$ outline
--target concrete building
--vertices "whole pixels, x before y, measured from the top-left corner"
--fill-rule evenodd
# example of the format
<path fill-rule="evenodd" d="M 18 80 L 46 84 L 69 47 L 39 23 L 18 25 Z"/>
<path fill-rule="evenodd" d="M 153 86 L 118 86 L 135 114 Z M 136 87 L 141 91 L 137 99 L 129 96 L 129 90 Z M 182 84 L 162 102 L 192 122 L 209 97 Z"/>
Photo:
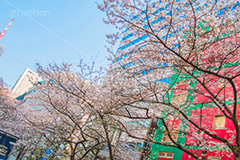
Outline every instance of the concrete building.
<path fill-rule="evenodd" d="M 23 95 L 31 90 L 32 87 L 33 89 L 34 84 L 35 84 L 42 80 L 40 76 L 39 78 L 39 75 L 28 68 L 26 68 L 22 75 L 19 78 L 13 87 L 11 91 L 11 93 L 14 99 L 15 98 L 16 98 Z"/>
<path fill-rule="evenodd" d="M 200 96 L 193 95 L 190 91 L 184 92 L 177 92 L 179 93 L 173 91 L 170 96 L 170 99 L 172 102 L 177 101 L 182 107 L 188 99 L 193 104 L 189 110 L 189 116 L 194 116 L 201 113 L 205 116 L 201 120 L 203 126 L 208 126 L 210 131 L 215 133 L 219 136 L 223 138 L 235 141 L 234 134 L 234 126 L 232 122 L 222 114 L 212 101 L 207 101 L 206 97 L 199 95 Z M 141 47 L 135 47 L 140 45 L 139 44 L 148 38 L 148 35 L 144 35 L 140 37 L 134 37 L 135 34 L 127 31 L 118 50 L 118 53 L 116 53 L 116 58 L 113 63 L 119 63 L 123 69 L 133 67 L 136 65 L 136 62 L 128 61 L 127 59 L 130 54 L 132 54 L 132 49 L 141 49 Z M 154 144 L 153 145 L 149 144 L 151 152 L 151 159 L 164 160 L 184 160 L 193 159 L 193 158 L 181 150 L 174 147 L 165 146 Z M 186 85 L 190 85 L 194 88 L 199 88 L 199 84 L 198 84 L 183 77 L 177 72 L 173 73 L 170 69 L 169 72 L 165 77 L 167 77 L 158 80 L 164 82 L 168 85 L 172 80 L 172 87 L 178 88 L 179 90 L 183 89 L 181 87 Z M 191 138 L 188 134 L 194 131 L 190 129 L 184 137 L 181 133 L 174 133 L 174 139 L 180 144 L 192 149 L 192 151 L 200 155 L 204 153 L 200 149 L 200 145 L 195 141 L 191 140 Z M 230 150 L 225 150 L 219 147 L 214 146 L 207 151 L 206 152 L 206 159 L 212 160 L 229 159 L 233 159 L 233 155 L 232 155 Z M 159 122 L 157 125 L 157 129 L 156 134 L 154 139 L 158 142 L 162 142 L 171 145 L 171 141 L 164 131 L 163 124 Z M 169 119 L 166 124 L 176 127 L 183 123 L 179 120 Z M 138 76 L 145 77 L 146 73 L 151 73 L 155 70 L 144 70 L 140 69 Z M 238 78 L 235 80 L 239 83 L 236 83 L 237 87 L 240 87 L 240 79 Z M 230 68 L 237 64 L 235 62 L 235 59 L 233 64 L 229 63 L 228 66 Z M 220 10 L 217 16 L 223 14 L 221 13 L 225 11 Z M 218 141 L 210 138 L 209 140 L 217 143 Z M 216 86 L 218 92 L 222 86 Z M 240 113 L 239 108 L 237 111 L 237 118 Z M 124 43 L 125 40 L 129 43 Z M 188 125 L 193 128 L 191 124 Z M 161 65 L 167 65 L 166 63 Z M 239 70 L 235 71 L 239 73 Z M 200 98 L 203 101 L 199 101 Z M 201 109 L 202 106 L 205 109 Z"/>

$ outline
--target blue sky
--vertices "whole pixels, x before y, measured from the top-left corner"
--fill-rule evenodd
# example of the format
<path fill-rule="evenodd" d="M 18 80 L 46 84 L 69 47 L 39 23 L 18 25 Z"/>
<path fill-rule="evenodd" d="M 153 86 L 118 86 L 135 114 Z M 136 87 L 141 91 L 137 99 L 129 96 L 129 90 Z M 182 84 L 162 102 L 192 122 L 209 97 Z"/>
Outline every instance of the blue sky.
<path fill-rule="evenodd" d="M 105 14 L 98 10 L 95 2 L 97 1 L 101 4 L 101 0 L 0 0 L 0 31 L 1 33 L 4 29 L 13 18 L 15 19 L 13 23 L 6 33 L 4 38 L 1 40 L 6 46 L 6 50 L 0 58 L 0 75 L 9 86 L 10 89 L 27 67 L 36 72 L 36 63 L 39 62 L 44 66 L 55 62 L 59 64 L 63 62 L 73 63 L 74 65 L 78 64 L 80 58 L 84 58 L 86 62 L 93 60 L 97 57 L 98 66 L 107 64 L 106 58 L 108 54 L 104 46 L 107 44 L 105 34 L 116 32 L 113 26 L 106 25 L 101 21 Z"/>

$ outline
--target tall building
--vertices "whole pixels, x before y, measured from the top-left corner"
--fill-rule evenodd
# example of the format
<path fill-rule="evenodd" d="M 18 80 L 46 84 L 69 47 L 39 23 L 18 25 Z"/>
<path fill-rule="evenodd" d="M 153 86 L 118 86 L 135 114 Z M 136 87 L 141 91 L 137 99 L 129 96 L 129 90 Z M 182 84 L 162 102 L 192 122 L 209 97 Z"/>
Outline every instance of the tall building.
<path fill-rule="evenodd" d="M 17 97 L 22 98 L 18 96 L 23 96 L 31 90 L 34 86 L 34 84 L 35 84 L 42 80 L 37 73 L 34 72 L 28 68 L 26 68 L 22 75 L 19 78 L 13 87 L 11 91 L 11 93 L 14 99 L 15 98 L 19 98 Z"/>
<path fill-rule="evenodd" d="M 14 20 L 13 18 L 12 20 L 4 30 L 4 31 L 0 33 L 0 40 L 3 38 L 6 32 L 11 25 Z M 5 44 L 0 41 L 0 57 L 2 55 L 6 48 Z"/>
<path fill-rule="evenodd" d="M 166 119 L 168 127 L 172 126 L 173 130 L 170 134 L 176 142 L 185 146 L 187 150 L 193 153 L 199 157 L 202 156 L 209 160 L 229 160 L 234 159 L 234 155 L 230 149 L 216 138 L 208 135 L 193 125 L 195 123 L 208 131 L 234 145 L 236 142 L 236 129 L 229 113 L 234 112 L 233 103 L 230 98 L 233 97 L 234 91 L 232 87 L 227 80 L 210 74 L 209 75 L 196 71 L 195 76 L 203 79 L 207 88 L 206 88 L 196 79 L 187 74 L 180 74 L 176 69 L 173 75 L 170 84 L 174 89 L 171 91 L 170 98 L 172 102 L 178 102 L 179 106 L 192 121 L 192 122 L 172 117 Z M 195 158 L 175 147 L 153 144 L 151 151 L 152 153 L 151 158 L 161 160 L 191 160 Z M 202 65 L 204 65 L 212 63 L 211 68 L 216 68 L 216 71 L 220 71 L 223 75 L 234 76 L 239 72 L 239 60 L 235 55 L 223 62 L 223 69 L 221 70 L 216 64 L 211 62 L 211 56 L 207 57 L 209 58 L 201 59 Z M 159 122 L 155 140 L 162 143 L 170 145 L 174 143 L 170 139 L 161 122 Z M 213 44 L 213 51 L 219 48 L 218 42 L 221 44 L 227 43 L 233 41 L 240 41 L 232 37 L 226 37 L 221 39 L 217 42 Z M 239 122 L 240 116 L 239 101 L 236 105 L 236 115 Z M 240 78 L 238 75 L 234 80 L 237 89 L 240 87 Z M 220 99 L 216 102 L 213 98 L 215 96 Z M 226 106 L 223 108 L 217 103 L 221 103 Z M 237 90 L 237 101 L 240 95 Z M 234 36 L 239 38 L 239 33 Z M 180 130 L 178 126 L 183 126 Z M 240 51 L 236 50 L 236 54 Z M 163 118 L 165 113 L 162 113 Z M 194 90 L 199 92 L 193 92 Z M 210 95 L 211 92 L 214 95 Z"/>
<path fill-rule="evenodd" d="M 218 136 L 230 141 L 233 145 L 236 137 L 235 128 L 231 120 L 224 115 L 214 102 L 209 99 L 205 94 L 207 93 L 196 80 L 189 75 L 180 73 L 177 69 L 173 70 L 169 67 L 167 68 L 170 64 L 164 63 L 166 64 L 159 64 L 165 71 L 163 74 L 153 80 L 163 82 L 170 88 L 172 88 L 169 97 L 172 103 L 176 102 L 181 107 L 188 107 L 185 114 L 191 117 L 198 117 L 198 121 L 193 121 L 202 126 L 207 128 L 208 131 L 214 133 Z M 173 140 L 182 145 L 188 150 L 199 156 L 199 157 L 204 155 L 209 160 L 217 160 L 221 159 L 224 160 L 233 159 L 233 154 L 228 147 L 221 145 L 219 141 L 204 134 L 199 137 L 193 138 L 193 134 L 197 130 L 192 124 L 175 117 L 168 117 L 165 112 L 160 113 L 162 117 L 166 117 L 167 126 L 173 128 L 171 129 L 175 132 L 171 133 Z M 141 49 L 147 45 L 148 34 L 139 36 L 137 35 L 139 34 L 131 33 L 131 31 L 127 31 L 118 50 L 114 63 L 119 63 L 120 69 L 124 69 L 128 68 L 134 76 L 140 77 L 143 81 L 152 75 L 154 75 L 154 67 L 152 69 L 140 64 L 147 61 L 147 55 L 145 59 L 140 59 L 140 61 L 136 55 L 136 61 L 134 61 L 134 56 L 132 50 L 135 50 L 134 54 L 141 53 Z M 168 136 L 163 123 L 159 120 L 156 125 L 148 128 L 157 128 L 157 131 L 153 135 L 155 136 L 154 140 L 160 143 L 166 144 L 167 146 L 155 144 L 146 144 L 151 151 L 150 159 L 165 160 L 176 160 L 183 159 L 181 160 L 195 159 L 176 147 L 172 147 L 169 145 L 173 145 L 172 141 Z M 226 86 L 226 83 L 214 77 L 211 77 L 211 83 L 213 83 L 213 88 L 212 92 L 227 99 L 231 90 Z M 227 62 L 224 66 L 227 71 L 229 67 L 229 74 L 236 74 L 239 70 L 234 71 L 233 67 L 239 64 L 238 60 L 234 57 Z M 223 15 L 224 11 L 229 9 L 233 10 L 240 4 L 238 3 L 232 7 L 226 8 L 222 10 L 216 11 L 216 17 Z M 191 86 L 192 89 L 202 89 L 200 94 L 193 93 L 190 89 L 185 88 Z M 209 27 L 204 25 L 202 21 L 198 27 L 208 31 Z M 227 41 L 231 39 L 228 33 L 225 33 L 224 38 Z M 238 89 L 240 87 L 239 78 L 236 78 L 235 81 Z M 201 77 L 203 73 L 196 72 L 194 76 Z M 240 111 L 238 108 L 236 116 L 240 118 Z M 155 21 L 151 24 L 161 21 L 161 17 Z M 204 138 L 202 142 L 198 142 L 198 138 Z M 225 101 L 225 102 L 229 106 L 233 103 Z M 182 126 L 182 130 L 179 133 L 179 126 Z M 208 60 L 203 58 L 201 62 L 205 62 Z M 167 4 L 165 9 L 172 6 Z M 216 41 L 219 41 L 217 34 L 216 36 Z M 131 56 L 131 60 L 127 59 Z M 215 68 L 219 66 L 211 66 Z M 215 45 L 217 50 L 218 45 Z M 201 144 L 203 141 L 206 144 Z M 206 6 L 209 4 L 203 4 Z"/>

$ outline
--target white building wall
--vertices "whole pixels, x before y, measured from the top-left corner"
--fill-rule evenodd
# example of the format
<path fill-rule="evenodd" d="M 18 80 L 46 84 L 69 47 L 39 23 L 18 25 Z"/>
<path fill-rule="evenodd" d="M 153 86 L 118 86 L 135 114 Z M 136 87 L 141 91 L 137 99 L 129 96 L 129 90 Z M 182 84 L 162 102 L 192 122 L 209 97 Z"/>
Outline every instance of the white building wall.
<path fill-rule="evenodd" d="M 13 97 L 13 98 L 17 98 L 18 96 L 22 95 L 30 90 L 34 85 L 34 83 L 38 83 L 37 82 L 42 80 L 37 73 L 34 72 L 28 68 L 26 68 L 22 75 L 20 77 L 15 84 L 12 89 L 11 93 Z"/>

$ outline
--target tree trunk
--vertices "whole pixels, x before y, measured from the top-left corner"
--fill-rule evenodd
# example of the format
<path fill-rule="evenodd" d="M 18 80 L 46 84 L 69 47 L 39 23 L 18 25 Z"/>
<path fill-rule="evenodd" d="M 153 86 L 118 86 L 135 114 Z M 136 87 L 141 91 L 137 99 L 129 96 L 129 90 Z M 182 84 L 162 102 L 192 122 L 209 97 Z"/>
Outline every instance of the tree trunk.
<path fill-rule="evenodd" d="M 234 151 L 234 160 L 240 160 L 240 145 L 236 145 L 234 148 L 233 153 Z"/>
<path fill-rule="evenodd" d="M 203 155 L 202 160 L 207 160 L 206 155 L 207 155 L 207 151 L 205 150 L 203 150 L 202 153 Z"/>
<path fill-rule="evenodd" d="M 21 160 L 25 154 L 27 150 L 26 146 L 22 146 L 24 147 L 21 147 L 19 152 L 16 158 L 16 160 Z"/>
<path fill-rule="evenodd" d="M 71 151 L 70 160 L 75 160 L 75 157 L 76 145 L 74 145 L 74 148 L 71 144 Z"/>

